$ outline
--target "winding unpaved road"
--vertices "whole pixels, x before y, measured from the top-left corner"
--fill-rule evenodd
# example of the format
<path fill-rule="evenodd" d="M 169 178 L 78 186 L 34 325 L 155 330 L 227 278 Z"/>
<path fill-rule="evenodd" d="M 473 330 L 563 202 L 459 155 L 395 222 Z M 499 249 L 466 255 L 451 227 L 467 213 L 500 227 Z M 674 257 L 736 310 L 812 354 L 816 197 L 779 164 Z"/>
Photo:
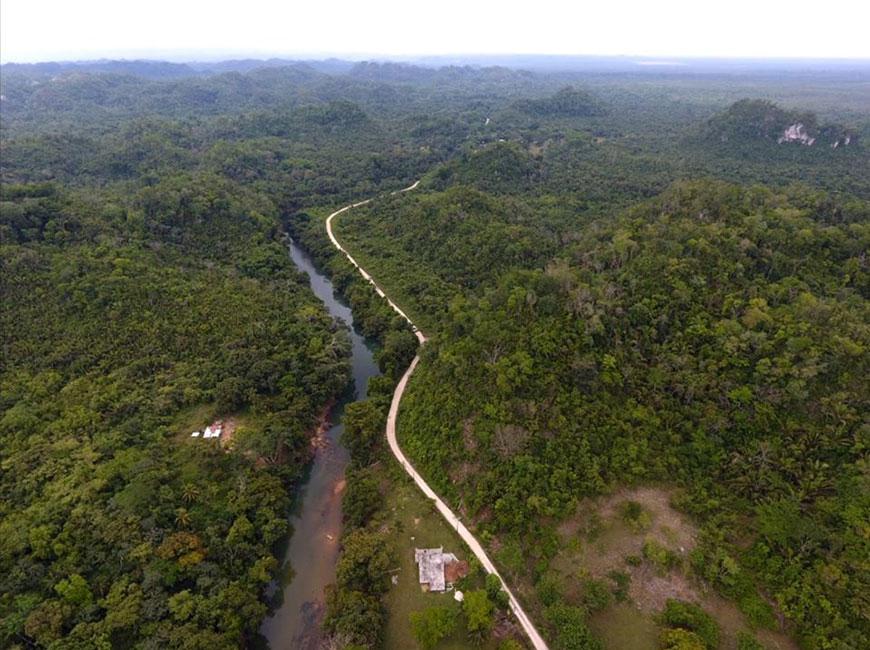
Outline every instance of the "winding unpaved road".
<path fill-rule="evenodd" d="M 409 379 L 419 362 L 419 353 L 413 360 L 395 388 L 386 424 L 386 434 L 391 451 L 402 466 L 428 498 L 434 501 L 437 508 L 473 552 L 487 572 L 497 576 L 509 598 L 509 606 L 527 635 L 535 650 L 548 650 L 548 646 L 537 631 L 532 622 L 487 555 L 483 547 L 456 515 L 432 489 L 407 459 L 398 444 L 396 434 L 396 421 L 401 400 Z M 368 199 L 344 207 L 330 214 L 326 221 L 327 233 L 334 246 L 343 253 L 363 277 L 388 304 L 411 325 L 421 345 L 425 343 L 426 337 L 413 322 L 384 292 L 373 279 L 339 243 L 332 230 L 332 221 L 334 217 L 351 209 L 368 203 L 373 199 Z M 410 191 L 418 187 L 418 181 L 406 188 L 392 193 L 394 194 Z"/>

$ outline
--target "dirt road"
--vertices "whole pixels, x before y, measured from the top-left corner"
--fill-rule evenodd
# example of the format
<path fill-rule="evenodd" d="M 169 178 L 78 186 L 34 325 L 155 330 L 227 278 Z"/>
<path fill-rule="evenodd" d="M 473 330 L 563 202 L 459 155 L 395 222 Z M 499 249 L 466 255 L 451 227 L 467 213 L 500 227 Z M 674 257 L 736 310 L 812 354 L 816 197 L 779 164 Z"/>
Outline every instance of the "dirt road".
<path fill-rule="evenodd" d="M 400 403 L 408 382 L 419 361 L 419 354 L 413 360 L 397 385 L 395 389 L 386 424 L 386 434 L 391 451 L 398 461 L 426 496 L 433 501 L 441 514 L 458 533 L 478 559 L 487 572 L 495 575 L 501 580 L 503 588 L 509 597 L 509 607 L 526 633 L 535 650 L 548 650 L 548 646 L 537 631 L 532 622 L 487 555 L 483 547 L 456 515 L 432 489 L 407 459 L 398 444 L 396 434 L 396 424 Z M 351 209 L 369 203 L 371 199 L 346 206 L 332 213 L 326 220 L 327 233 L 334 246 L 343 253 L 388 304 L 410 324 L 421 345 L 425 343 L 426 337 L 404 312 L 387 296 L 374 280 L 339 243 L 332 230 L 332 222 L 334 217 Z M 407 188 L 391 193 L 394 194 L 410 191 L 418 187 L 418 181 Z"/>

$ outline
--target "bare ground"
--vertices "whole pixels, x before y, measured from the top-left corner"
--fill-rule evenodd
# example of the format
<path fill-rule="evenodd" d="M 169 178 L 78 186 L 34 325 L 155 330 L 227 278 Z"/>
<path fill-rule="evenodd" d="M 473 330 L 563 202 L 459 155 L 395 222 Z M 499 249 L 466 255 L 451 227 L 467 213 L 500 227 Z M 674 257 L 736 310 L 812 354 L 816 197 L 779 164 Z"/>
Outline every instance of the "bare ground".
<path fill-rule="evenodd" d="M 223 420 L 223 426 L 219 440 L 222 447 L 229 447 L 233 441 L 233 436 L 239 425 L 238 420 L 234 417 L 230 417 Z"/>
<path fill-rule="evenodd" d="M 575 516 L 564 522 L 558 529 L 564 545 L 554 564 L 566 576 L 567 596 L 580 597 L 582 579 L 589 578 L 607 580 L 608 573 L 615 570 L 629 574 L 631 579 L 628 596 L 639 615 L 651 618 L 662 610 L 669 598 L 697 603 L 717 620 L 723 630 L 723 648 L 736 648 L 736 632 L 749 629 L 746 619 L 734 603 L 719 596 L 707 585 L 689 575 L 686 568 L 689 553 L 697 544 L 698 528 L 690 519 L 671 506 L 676 490 L 655 486 L 622 489 L 610 495 L 582 502 Z M 650 538 L 678 555 L 683 565 L 664 573 L 645 559 L 637 566 L 628 565 L 625 560 L 628 556 L 642 557 L 644 542 Z M 797 645 L 783 633 L 760 629 L 756 636 L 769 650 L 797 650 Z M 623 519 L 621 507 L 628 501 L 638 502 L 648 517 L 645 527 L 632 526 Z"/>
<path fill-rule="evenodd" d="M 559 533 L 566 542 L 579 536 L 592 539 L 582 545 L 582 568 L 592 578 L 603 578 L 613 569 L 625 570 L 625 557 L 631 555 L 641 556 L 645 540 L 651 538 L 685 558 L 695 546 L 698 532 L 696 526 L 685 516 L 674 509 L 670 504 L 674 491 L 656 487 L 644 487 L 622 489 L 610 495 L 582 503 L 576 515 L 559 526 Z M 644 529 L 634 530 L 622 520 L 620 506 L 629 501 L 638 502 L 650 518 L 650 525 Z"/>

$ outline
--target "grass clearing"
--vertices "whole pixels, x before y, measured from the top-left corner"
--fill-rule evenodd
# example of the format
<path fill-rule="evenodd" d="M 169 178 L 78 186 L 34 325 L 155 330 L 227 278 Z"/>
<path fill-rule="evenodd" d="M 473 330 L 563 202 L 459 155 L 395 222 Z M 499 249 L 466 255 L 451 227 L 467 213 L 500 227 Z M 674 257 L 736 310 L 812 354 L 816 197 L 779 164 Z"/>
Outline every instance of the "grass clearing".
<path fill-rule="evenodd" d="M 176 414 L 172 421 L 169 428 L 173 431 L 178 438 L 189 438 L 193 431 L 202 431 L 205 427 L 216 419 L 216 408 L 214 404 L 210 403 L 205 403 L 183 409 Z"/>
<path fill-rule="evenodd" d="M 249 430 L 257 430 L 262 427 L 264 418 L 256 415 L 247 409 L 228 416 L 218 417 L 217 407 L 211 403 L 206 403 L 184 409 L 177 414 L 170 425 L 170 430 L 174 432 L 174 439 L 182 443 L 197 444 L 218 442 L 214 440 L 205 440 L 201 437 L 191 438 L 192 431 L 203 431 L 208 425 L 220 419 L 223 423 L 223 433 L 218 444 L 228 450 L 233 448 L 233 436 L 238 433 L 244 433 Z"/>
<path fill-rule="evenodd" d="M 612 604 L 591 616 L 589 624 L 608 649 L 649 650 L 656 648 L 660 628 L 654 620 L 669 598 L 697 603 L 716 620 L 722 631 L 721 649 L 736 650 L 738 632 L 751 630 L 746 618 L 732 601 L 722 598 L 707 585 L 690 574 L 687 556 L 695 546 L 698 532 L 693 522 L 670 505 L 676 491 L 663 486 L 643 486 L 618 490 L 610 495 L 582 502 L 575 515 L 559 526 L 561 549 L 550 566 L 563 584 L 566 601 L 581 604 L 584 595 L 583 582 L 589 579 L 608 581 L 610 572 L 618 571 L 630 577 L 626 602 Z M 769 650 L 796 650 L 796 644 L 783 633 L 771 630 L 758 630 L 755 637 Z"/>
<path fill-rule="evenodd" d="M 590 617 L 589 626 L 592 630 L 604 643 L 606 648 L 625 650 L 657 650 L 659 646 L 657 641 L 660 629 L 651 615 L 641 612 L 633 605 L 626 603 L 617 603 Z"/>
<path fill-rule="evenodd" d="M 434 593 L 423 592 L 418 582 L 417 566 L 414 561 L 414 547 L 441 547 L 473 565 L 473 557 L 459 537 L 415 486 L 396 466 L 391 474 L 386 499 L 386 510 L 389 514 L 388 524 L 392 532 L 392 540 L 395 545 L 397 557 L 397 584 L 393 585 L 385 600 L 388 613 L 384 647 L 388 650 L 411 650 L 418 647 L 412 633 L 409 618 L 411 612 L 423 610 L 434 605 L 449 607 L 457 617 L 456 630 L 438 645 L 438 650 L 469 650 L 473 648 L 496 649 L 499 643 L 493 638 L 481 646 L 472 644 L 466 637 L 466 622 L 460 604 L 454 600 L 454 592 Z M 475 576 L 472 581 L 475 589 L 484 587 L 483 576 Z"/>

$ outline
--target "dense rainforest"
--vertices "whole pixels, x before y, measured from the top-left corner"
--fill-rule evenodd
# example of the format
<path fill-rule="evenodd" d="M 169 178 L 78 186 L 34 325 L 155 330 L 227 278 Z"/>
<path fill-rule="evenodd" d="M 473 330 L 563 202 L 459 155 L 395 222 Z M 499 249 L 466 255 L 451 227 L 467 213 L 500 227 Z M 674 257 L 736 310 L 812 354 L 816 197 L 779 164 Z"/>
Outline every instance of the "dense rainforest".
<path fill-rule="evenodd" d="M 204 131 L 140 105 L 115 125 L 90 111 L 96 88 L 113 84 L 103 75 L 90 75 L 62 89 L 63 100 L 39 120 L 16 136 L 16 76 L 3 74 L 2 341 L 2 584 L 0 600 L 3 645 L 30 647 L 237 647 L 253 643 L 267 610 L 266 587 L 276 576 L 294 490 L 312 454 L 310 438 L 325 408 L 345 389 L 350 373 L 347 334 L 331 320 L 292 264 L 282 242 L 285 217 L 304 205 L 338 200 L 360 187 L 375 187 L 383 140 L 359 106 L 332 100 L 276 115 L 246 113 L 213 121 Z M 218 418 L 233 436 L 219 442 L 189 437 Z M 391 325 L 373 306 L 370 319 L 361 318 L 373 336 Z M 395 345 L 386 344 L 381 363 L 406 365 L 407 359 L 388 359 Z M 149 82 L 130 76 L 120 94 Z M 204 113 L 201 100 L 190 103 L 194 113 Z"/>
<path fill-rule="evenodd" d="M 308 437 L 323 406 L 343 389 L 349 373 L 346 336 L 314 301 L 273 235 L 276 219 L 264 206 L 210 178 L 160 181 L 132 197 L 116 192 L 66 190 L 52 184 L 3 186 L 3 253 L 2 500 L 2 601 L 4 642 L 56 647 L 236 647 L 253 633 L 266 610 L 259 594 L 276 567 L 275 547 L 286 535 L 291 486 L 301 475 L 311 452 Z M 229 442 L 189 437 L 217 417 L 236 419 L 238 426 Z"/>
<path fill-rule="evenodd" d="M 380 197 L 340 217 L 337 234 L 430 337 L 398 418 L 400 441 L 418 468 L 478 533 L 554 648 L 627 647 L 607 636 L 621 603 L 633 603 L 650 622 L 636 648 L 781 648 L 768 631 L 806 648 L 859 648 L 868 644 L 867 330 L 870 140 L 866 70 L 827 73 L 566 71 L 339 62 L 239 61 L 199 65 L 129 62 L 4 66 L 0 86 L 0 235 L 2 239 L 0 409 L 0 643 L 4 647 L 231 648 L 255 645 L 288 532 L 287 513 L 311 455 L 310 436 L 325 408 L 345 390 L 350 373 L 348 337 L 316 300 L 284 250 L 288 234 L 306 246 L 347 297 L 361 330 L 379 341 L 382 377 L 372 382 L 368 400 L 348 408 L 346 443 L 353 456 L 345 499 L 343 550 L 324 623 L 336 648 L 384 645 L 393 522 L 384 501 L 402 481 L 380 439 L 391 388 L 417 350 L 413 334 L 330 248 L 323 232 L 323 215 L 351 200 Z M 670 532 L 657 537 L 656 511 L 640 497 L 619 502 L 620 521 L 644 541 L 608 573 L 591 562 L 611 496 L 653 487 L 668 492 L 668 507 L 696 528 L 690 544 Z M 504 595 L 471 579 L 465 614 L 470 642 L 516 648 L 518 636 L 493 628 Z M 433 648 L 454 626 L 437 607 L 411 616 L 417 644 Z M 741 629 L 728 629 L 705 590 L 737 606 Z M 189 436 L 219 418 L 234 432 L 218 442 Z M 643 576 L 668 597 L 643 610 Z M 415 193 L 388 195 L 422 177 Z"/>
<path fill-rule="evenodd" d="M 565 540 L 559 531 L 591 500 L 637 484 L 680 486 L 671 501 L 701 526 L 685 559 L 661 547 L 663 570 L 690 576 L 736 602 L 747 624 L 724 643 L 755 643 L 749 630 L 786 629 L 806 648 L 856 648 L 866 645 L 867 543 L 862 533 L 870 508 L 866 473 L 868 298 L 867 271 L 870 159 L 855 134 L 838 125 L 819 126 L 813 113 L 788 112 L 767 101 L 739 101 L 695 125 L 679 147 L 702 171 L 690 174 L 666 157 L 648 168 L 623 169 L 624 159 L 600 152 L 607 137 L 575 131 L 569 137 L 554 119 L 506 141 L 483 145 L 436 167 L 423 180 L 429 191 L 370 203 L 342 221 L 338 234 L 432 337 L 399 418 L 400 441 L 431 483 L 471 520 L 515 582 L 528 582 L 527 600 L 551 626 L 558 647 L 588 647 L 559 637 L 566 603 L 586 617 L 607 606 L 595 598 L 640 572 L 621 571 L 577 590 L 590 576 L 565 570 Z M 774 136 L 801 119 L 823 143 L 779 141 Z M 643 564 L 656 565 L 656 554 L 644 544 Z"/>
<path fill-rule="evenodd" d="M 815 648 L 834 638 L 844 647 L 860 647 L 867 636 L 860 603 L 870 587 L 861 568 L 868 549 L 860 533 L 870 505 L 863 468 L 867 405 L 868 285 L 863 260 L 870 233 L 866 223 L 825 223 L 815 211 L 784 195 L 711 182 L 679 183 L 660 197 L 608 224 L 591 227 L 541 270 L 507 272 L 477 299 L 454 298 L 412 387 L 401 424 L 402 442 L 442 492 L 452 496 L 505 550 L 519 545 L 519 554 L 503 557 L 510 570 L 548 577 L 548 561 L 559 551 L 551 524 L 572 515 L 582 497 L 603 493 L 620 484 L 672 480 L 689 488 L 683 506 L 708 524 L 692 560 L 702 574 L 766 623 L 773 619 L 753 587 L 759 580 Z"/>

